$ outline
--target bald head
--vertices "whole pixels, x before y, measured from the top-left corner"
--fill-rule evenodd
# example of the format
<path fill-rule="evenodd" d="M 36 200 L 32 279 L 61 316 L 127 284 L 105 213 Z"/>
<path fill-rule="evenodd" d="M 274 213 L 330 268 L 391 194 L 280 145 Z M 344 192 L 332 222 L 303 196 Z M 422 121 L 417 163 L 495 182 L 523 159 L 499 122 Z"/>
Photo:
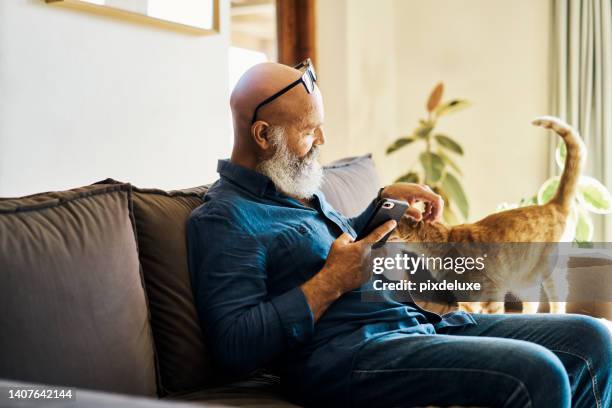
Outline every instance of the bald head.
<path fill-rule="evenodd" d="M 257 105 L 270 96 L 274 94 L 296 80 L 302 75 L 300 71 L 285 65 L 274 63 L 263 63 L 255 66 L 246 71 L 235 86 L 231 96 L 230 103 L 234 120 L 241 119 L 246 125 L 250 126 L 250 122 L 254 111 Z M 283 96 L 283 103 L 276 103 L 276 100 L 262 108 L 259 113 L 264 117 L 268 117 L 267 113 L 273 115 L 284 108 L 287 103 L 304 96 L 305 92 L 295 92 L 293 89 Z M 289 96 L 293 93 L 293 99 Z"/>
<path fill-rule="evenodd" d="M 281 127 L 287 130 L 287 138 L 296 132 L 319 129 L 323 120 L 323 104 L 319 89 L 315 86 L 315 91 L 309 94 L 303 85 L 299 84 L 290 90 L 259 109 L 255 123 L 251 123 L 254 112 L 258 104 L 273 95 L 298 79 L 302 76 L 302 72 L 288 66 L 276 63 L 262 63 L 251 68 L 243 74 L 232 92 L 230 102 L 234 126 L 234 147 L 231 160 L 252 168 L 266 153 L 267 147 L 267 133 L 271 127 Z"/>

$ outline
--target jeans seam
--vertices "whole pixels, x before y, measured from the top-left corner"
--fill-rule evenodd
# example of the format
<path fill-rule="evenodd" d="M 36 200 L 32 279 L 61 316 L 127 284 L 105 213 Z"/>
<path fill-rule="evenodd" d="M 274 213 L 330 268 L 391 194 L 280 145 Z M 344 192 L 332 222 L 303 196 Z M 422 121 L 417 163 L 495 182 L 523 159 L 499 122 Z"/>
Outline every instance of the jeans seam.
<path fill-rule="evenodd" d="M 524 391 L 527 396 L 529 403 L 528 407 L 533 407 L 532 399 L 528 390 L 524 382 L 520 379 L 509 374 L 497 371 L 480 369 L 464 368 L 429 368 L 417 368 L 395 369 L 386 369 L 364 370 L 353 370 L 353 373 L 391 373 L 395 372 L 416 371 L 464 371 L 478 372 L 501 376 L 509 378 L 515 381 L 520 385 L 520 389 Z"/>
<path fill-rule="evenodd" d="M 568 354 L 583 360 L 587 367 L 587 371 L 588 371 L 591 378 L 593 392 L 596 402 L 597 408 L 602 408 L 601 401 L 599 395 L 597 379 L 596 375 L 594 371 L 591 363 L 589 359 L 575 352 L 564 349 L 556 349 L 551 348 L 550 350 L 554 352 L 558 352 Z"/>

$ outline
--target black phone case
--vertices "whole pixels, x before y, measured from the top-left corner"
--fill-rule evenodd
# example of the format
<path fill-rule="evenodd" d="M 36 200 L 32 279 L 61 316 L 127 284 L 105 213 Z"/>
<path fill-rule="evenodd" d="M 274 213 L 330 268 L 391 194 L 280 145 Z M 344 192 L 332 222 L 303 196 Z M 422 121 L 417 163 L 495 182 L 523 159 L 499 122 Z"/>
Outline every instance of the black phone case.
<path fill-rule="evenodd" d="M 356 240 L 362 239 L 369 235 L 372 231 L 384 223 L 392 219 L 399 223 L 401 219 L 408 207 L 407 202 L 390 199 L 381 199 L 378 203 L 374 211 L 363 228 L 359 233 Z M 391 234 L 391 232 L 378 242 L 378 244 L 383 244 Z M 392 208 L 385 208 L 385 203 L 389 203 L 393 204 Z"/>

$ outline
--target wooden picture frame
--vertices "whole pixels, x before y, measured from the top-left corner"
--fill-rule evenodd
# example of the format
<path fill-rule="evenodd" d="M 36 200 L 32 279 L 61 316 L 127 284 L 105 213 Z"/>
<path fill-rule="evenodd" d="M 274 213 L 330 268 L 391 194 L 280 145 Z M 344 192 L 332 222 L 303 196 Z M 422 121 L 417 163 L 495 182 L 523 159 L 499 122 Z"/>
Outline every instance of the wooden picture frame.
<path fill-rule="evenodd" d="M 101 15 L 122 19 L 133 23 L 149 25 L 155 26 L 161 28 L 181 31 L 187 33 L 199 35 L 212 34 L 220 33 L 219 0 L 200 0 L 209 4 L 212 9 L 203 18 L 210 21 L 200 25 L 194 24 L 171 17 L 165 18 L 163 14 L 147 14 L 134 9 L 133 1 L 128 7 L 127 2 L 125 8 L 121 8 L 121 0 L 44 0 L 49 5 L 50 5 L 91 12 Z M 193 13 L 186 12 L 193 19 Z M 142 0 L 145 7 L 147 0 Z M 181 7 L 174 3 L 173 7 Z"/>

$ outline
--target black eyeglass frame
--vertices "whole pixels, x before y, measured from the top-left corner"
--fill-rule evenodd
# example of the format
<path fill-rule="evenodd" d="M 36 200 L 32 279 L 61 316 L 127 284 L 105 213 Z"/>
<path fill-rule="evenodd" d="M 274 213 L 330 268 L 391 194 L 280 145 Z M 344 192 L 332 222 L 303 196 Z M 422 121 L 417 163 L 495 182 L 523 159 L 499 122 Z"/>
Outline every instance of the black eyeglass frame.
<path fill-rule="evenodd" d="M 258 104 L 254 111 L 252 118 L 251 125 L 255 123 L 259 109 L 281 96 L 299 84 L 303 84 L 309 95 L 314 91 L 314 86 L 317 80 L 317 76 L 310 58 L 307 59 L 294 66 L 295 69 L 301 69 L 306 68 L 301 77 Z M 308 83 L 312 84 L 310 89 Z M 309 78 L 309 81 L 304 78 Z"/>

